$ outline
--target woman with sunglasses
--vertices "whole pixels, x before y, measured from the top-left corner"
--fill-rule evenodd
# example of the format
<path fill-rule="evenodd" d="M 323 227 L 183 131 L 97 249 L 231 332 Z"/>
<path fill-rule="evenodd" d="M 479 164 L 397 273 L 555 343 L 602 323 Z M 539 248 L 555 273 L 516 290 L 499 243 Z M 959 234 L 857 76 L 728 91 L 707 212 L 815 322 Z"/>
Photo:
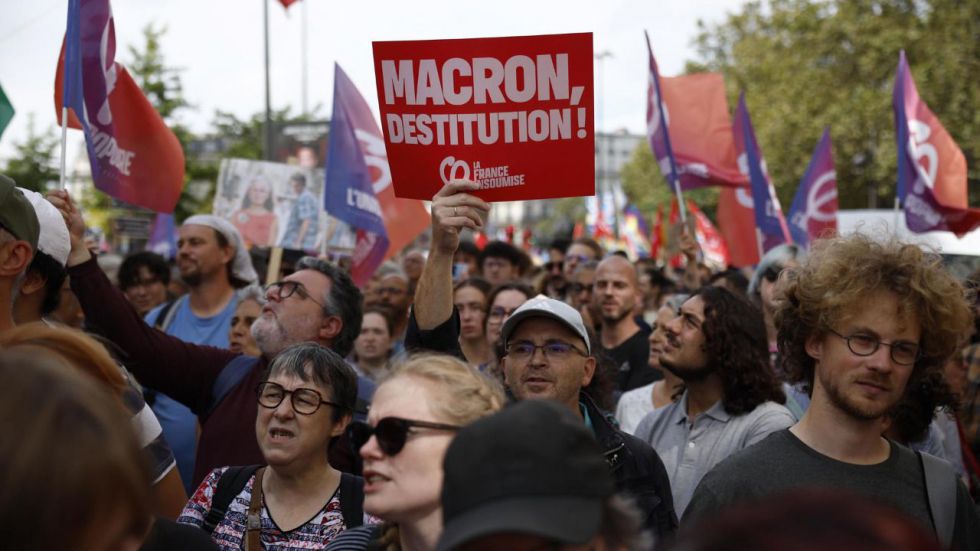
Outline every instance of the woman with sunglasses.
<path fill-rule="evenodd" d="M 210 530 L 212 539 L 222 550 L 257 549 L 265 548 L 280 551 L 321 549 L 346 528 L 362 524 L 363 482 L 332 467 L 328 460 L 327 449 L 332 439 L 342 434 L 350 421 L 356 400 L 357 378 L 352 369 L 333 351 L 310 342 L 291 346 L 278 355 L 270 365 L 267 379 L 258 385 L 257 396 L 259 407 L 255 427 L 257 439 L 267 467 L 223 467 L 211 472 L 187 504 L 178 521 Z M 250 526 L 249 518 L 256 518 L 259 522 Z"/>
<path fill-rule="evenodd" d="M 504 395 L 498 384 L 456 358 L 443 355 L 417 355 L 395 367 L 376 389 L 367 423 L 352 423 L 350 430 L 352 445 L 360 451 L 364 466 L 365 488 L 364 511 L 385 520 L 383 524 L 347 530 L 326 548 L 332 551 L 350 551 L 372 549 L 426 551 L 434 549 L 442 528 L 440 494 L 443 476 L 442 463 L 447 448 L 459 428 L 500 409 L 504 402 Z"/>

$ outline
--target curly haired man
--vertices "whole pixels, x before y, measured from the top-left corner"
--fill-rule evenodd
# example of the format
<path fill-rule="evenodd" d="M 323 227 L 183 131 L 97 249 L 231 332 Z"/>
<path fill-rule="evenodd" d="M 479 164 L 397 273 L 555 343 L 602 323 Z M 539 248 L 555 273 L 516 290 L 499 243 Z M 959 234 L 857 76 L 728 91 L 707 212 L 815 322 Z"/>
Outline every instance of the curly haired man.
<path fill-rule="evenodd" d="M 896 407 L 912 391 L 941 370 L 973 322 L 963 287 L 941 266 L 941 260 L 916 246 L 893 240 L 882 242 L 861 234 L 821 242 L 800 268 L 783 276 L 779 284 L 784 298 L 775 314 L 782 364 L 792 383 L 801 383 L 811 394 L 811 404 L 799 423 L 775 434 L 720 464 L 704 477 L 694 494 L 685 521 L 746 500 L 807 487 L 837 488 L 868 497 L 900 509 L 936 532 L 947 546 L 957 549 L 980 549 L 980 523 L 966 490 L 947 463 L 914 452 L 882 436 Z"/>

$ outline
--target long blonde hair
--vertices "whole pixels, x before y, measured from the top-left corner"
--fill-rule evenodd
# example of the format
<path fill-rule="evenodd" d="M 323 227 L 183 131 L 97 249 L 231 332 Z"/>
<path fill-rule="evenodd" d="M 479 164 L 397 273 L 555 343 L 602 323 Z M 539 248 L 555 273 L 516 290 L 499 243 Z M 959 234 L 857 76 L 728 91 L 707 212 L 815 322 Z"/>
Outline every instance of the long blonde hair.
<path fill-rule="evenodd" d="M 397 379 L 405 377 L 426 381 L 437 394 L 429 404 L 434 414 L 440 421 L 462 426 L 500 410 L 507 399 L 500 384 L 457 358 L 443 354 L 421 353 L 412 356 L 396 365 L 379 382 L 379 387 Z M 381 528 L 380 547 L 386 551 L 400 551 L 400 532 L 397 523 L 385 522 Z"/>

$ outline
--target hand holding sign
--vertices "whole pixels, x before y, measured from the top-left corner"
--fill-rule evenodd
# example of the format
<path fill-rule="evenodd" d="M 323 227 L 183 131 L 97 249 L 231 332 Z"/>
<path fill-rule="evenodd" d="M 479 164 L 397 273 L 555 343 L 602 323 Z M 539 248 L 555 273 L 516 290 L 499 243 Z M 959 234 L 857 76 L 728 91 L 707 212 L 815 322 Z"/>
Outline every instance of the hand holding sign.
<path fill-rule="evenodd" d="M 475 230 L 483 229 L 483 222 L 489 211 L 489 205 L 481 199 L 468 193 L 478 189 L 478 184 L 469 180 L 454 180 L 447 184 L 433 197 L 431 205 L 432 225 L 432 250 L 433 254 L 453 255 L 459 244 L 459 235 L 462 228 L 469 228 Z"/>

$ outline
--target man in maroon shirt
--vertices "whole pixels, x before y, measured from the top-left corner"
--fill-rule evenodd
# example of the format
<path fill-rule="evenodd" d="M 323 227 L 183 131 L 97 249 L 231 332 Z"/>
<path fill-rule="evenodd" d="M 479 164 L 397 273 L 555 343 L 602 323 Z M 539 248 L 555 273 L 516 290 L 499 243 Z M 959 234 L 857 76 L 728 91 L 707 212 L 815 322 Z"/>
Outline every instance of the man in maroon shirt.
<path fill-rule="evenodd" d="M 72 248 L 67 264 L 72 287 L 86 313 L 87 323 L 112 340 L 127 354 L 127 365 L 144 385 L 160 390 L 187 406 L 199 416 L 202 426 L 194 473 L 195 486 L 213 469 L 221 466 L 265 463 L 254 435 L 257 406 L 255 387 L 265 379 L 268 363 L 287 346 L 303 342 L 316 342 L 346 357 L 360 331 L 361 313 L 361 294 L 348 275 L 328 262 L 306 257 L 299 262 L 294 273 L 267 287 L 268 302 L 251 329 L 263 356 L 257 359 L 217 348 L 186 343 L 148 326 L 99 268 L 95 259 L 84 245 L 84 220 L 66 192 L 54 191 L 48 198 L 64 215 L 71 234 Z"/>

